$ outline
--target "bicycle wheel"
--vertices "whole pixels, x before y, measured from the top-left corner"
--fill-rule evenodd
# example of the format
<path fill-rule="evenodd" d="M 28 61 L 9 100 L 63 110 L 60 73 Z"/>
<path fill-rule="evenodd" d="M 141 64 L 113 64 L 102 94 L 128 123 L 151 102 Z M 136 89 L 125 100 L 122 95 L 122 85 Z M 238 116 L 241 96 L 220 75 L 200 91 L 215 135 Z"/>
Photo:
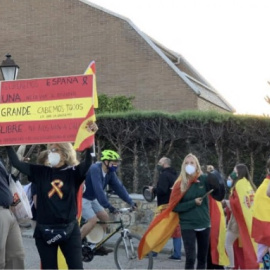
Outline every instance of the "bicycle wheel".
<path fill-rule="evenodd" d="M 151 252 L 148 256 L 147 256 L 141 260 L 138 259 L 138 255 L 137 252 L 139 244 L 141 237 L 137 235 L 130 233 L 129 233 L 125 239 L 126 245 L 125 244 L 122 237 L 120 237 L 117 241 L 115 245 L 114 253 L 114 257 L 115 263 L 118 269 L 152 269 L 153 267 L 153 260 Z"/>

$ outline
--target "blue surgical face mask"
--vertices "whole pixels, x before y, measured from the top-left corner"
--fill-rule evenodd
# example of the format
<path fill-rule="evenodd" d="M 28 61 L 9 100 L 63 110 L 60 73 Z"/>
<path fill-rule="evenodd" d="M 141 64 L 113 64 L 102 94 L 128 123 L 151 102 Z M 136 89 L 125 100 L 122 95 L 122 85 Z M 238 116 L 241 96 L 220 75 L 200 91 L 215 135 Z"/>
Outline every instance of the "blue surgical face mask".
<path fill-rule="evenodd" d="M 116 172 L 118 167 L 119 166 L 113 165 L 110 167 L 109 168 L 109 172 Z"/>
<path fill-rule="evenodd" d="M 227 182 L 227 186 L 230 187 L 232 186 L 233 182 L 232 180 L 228 179 Z"/>

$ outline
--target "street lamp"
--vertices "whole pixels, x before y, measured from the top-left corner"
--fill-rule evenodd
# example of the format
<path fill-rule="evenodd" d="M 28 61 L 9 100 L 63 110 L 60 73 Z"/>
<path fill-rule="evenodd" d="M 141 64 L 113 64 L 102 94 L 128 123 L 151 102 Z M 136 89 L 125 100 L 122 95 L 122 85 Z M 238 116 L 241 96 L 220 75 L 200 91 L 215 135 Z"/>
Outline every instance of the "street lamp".
<path fill-rule="evenodd" d="M 9 81 L 16 80 L 18 73 L 19 67 L 15 62 L 12 58 L 11 60 L 11 56 L 12 55 L 8 54 L 6 55 L 6 59 L 2 61 L 2 63 L 0 66 L 0 67 L 2 74 L 3 78 L 5 81 Z"/>

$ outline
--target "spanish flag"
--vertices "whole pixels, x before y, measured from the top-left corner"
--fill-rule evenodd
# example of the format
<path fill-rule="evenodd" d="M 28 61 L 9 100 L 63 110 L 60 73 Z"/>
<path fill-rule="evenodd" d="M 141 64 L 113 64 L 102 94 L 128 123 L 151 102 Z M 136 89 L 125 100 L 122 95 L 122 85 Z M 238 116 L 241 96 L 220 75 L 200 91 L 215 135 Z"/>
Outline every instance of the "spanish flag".
<path fill-rule="evenodd" d="M 88 148 L 94 144 L 94 132 L 89 132 L 87 129 L 87 124 L 90 122 L 95 122 L 96 120 L 95 114 L 94 112 L 94 108 L 93 104 L 91 108 L 88 113 L 88 114 L 81 124 L 78 130 L 75 141 L 74 145 L 74 149 L 78 151 L 82 151 L 87 148 Z"/>
<path fill-rule="evenodd" d="M 144 258 L 150 251 L 160 252 L 164 246 L 171 237 L 175 229 L 179 223 L 179 217 L 178 213 L 172 211 L 173 209 L 182 197 L 180 191 L 180 185 L 181 181 L 177 180 L 174 185 L 171 194 L 170 200 L 167 208 L 154 218 L 154 219 L 150 224 L 147 230 L 140 241 L 138 249 L 138 253 L 139 259 Z"/>
<path fill-rule="evenodd" d="M 261 184 L 257 190 L 254 199 L 253 217 L 252 224 L 252 236 L 257 243 L 263 244 L 270 247 L 270 199 L 266 194 L 268 185 L 270 182 L 270 176 L 267 176 L 267 177 Z"/>
<path fill-rule="evenodd" d="M 241 178 L 243 179 L 238 180 L 234 188 L 230 197 L 230 203 L 232 210 L 232 212 L 237 222 L 239 228 L 240 240 L 242 244 L 243 248 L 243 252 L 245 265 L 245 269 L 259 269 L 259 265 L 257 262 L 257 258 L 256 254 L 257 250 L 257 245 L 254 240 L 251 236 L 252 222 L 252 216 L 254 197 L 254 191 L 250 183 L 246 178 Z"/>
<path fill-rule="evenodd" d="M 168 207 L 153 219 L 149 226 L 147 230 L 140 241 L 138 249 L 138 255 L 139 259 L 144 258 L 150 251 L 160 252 L 164 246 L 171 237 L 175 229 L 179 223 L 179 217 L 178 213 L 172 211 L 176 205 L 182 198 L 192 183 L 198 179 L 198 174 L 193 181 L 190 181 L 186 191 L 181 193 L 180 185 L 182 180 L 179 177 L 173 186 L 169 202 Z"/>
<path fill-rule="evenodd" d="M 211 221 L 210 242 L 212 263 L 218 265 L 224 266 L 229 265 L 229 260 L 225 250 L 226 223 L 223 208 L 221 202 L 215 200 L 210 196 L 208 196 L 209 200 L 210 217 Z"/>
<path fill-rule="evenodd" d="M 92 61 L 88 66 L 84 73 L 86 75 L 93 75 L 93 100 L 94 108 L 98 108 L 98 98 L 97 94 L 96 77 L 96 70 L 95 61 Z"/>

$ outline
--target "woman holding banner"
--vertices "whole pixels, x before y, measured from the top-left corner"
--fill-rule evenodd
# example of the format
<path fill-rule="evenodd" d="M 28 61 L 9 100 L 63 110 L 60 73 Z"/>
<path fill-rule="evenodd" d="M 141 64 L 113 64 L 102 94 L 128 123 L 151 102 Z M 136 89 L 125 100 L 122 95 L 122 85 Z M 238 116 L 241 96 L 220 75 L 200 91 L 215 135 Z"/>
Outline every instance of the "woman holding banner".
<path fill-rule="evenodd" d="M 42 269 L 58 269 L 57 258 L 57 249 L 60 248 L 66 260 L 69 269 L 83 269 L 81 250 L 81 241 L 80 230 L 76 219 L 77 211 L 77 193 L 81 185 L 85 178 L 85 175 L 91 163 L 90 147 L 86 149 L 85 160 L 79 164 L 76 158 L 76 153 L 73 147 L 70 143 L 55 143 L 48 146 L 49 153 L 48 158 L 50 166 L 31 164 L 19 161 L 13 147 L 6 147 L 11 164 L 22 173 L 28 176 L 30 181 L 37 185 L 37 225 L 35 229 L 34 236 L 39 254 L 41 259 Z M 87 130 L 94 132 L 98 129 L 95 123 L 87 124 Z"/>
<path fill-rule="evenodd" d="M 228 227 L 226 235 L 226 250 L 228 254 L 230 260 L 230 264 L 227 269 L 233 269 L 235 265 L 234 258 L 233 245 L 235 241 L 238 237 L 243 248 L 243 257 L 244 269 L 258 269 L 259 267 L 256 256 L 257 245 L 254 241 L 251 236 L 252 220 L 253 204 L 256 187 L 253 182 L 250 176 L 247 166 L 244 164 L 237 164 L 234 170 L 236 174 L 237 178 L 233 185 L 231 189 L 231 193 L 229 197 L 229 203 L 234 219 L 235 226 L 232 225 Z M 237 229 L 231 229 L 235 227 Z"/>

